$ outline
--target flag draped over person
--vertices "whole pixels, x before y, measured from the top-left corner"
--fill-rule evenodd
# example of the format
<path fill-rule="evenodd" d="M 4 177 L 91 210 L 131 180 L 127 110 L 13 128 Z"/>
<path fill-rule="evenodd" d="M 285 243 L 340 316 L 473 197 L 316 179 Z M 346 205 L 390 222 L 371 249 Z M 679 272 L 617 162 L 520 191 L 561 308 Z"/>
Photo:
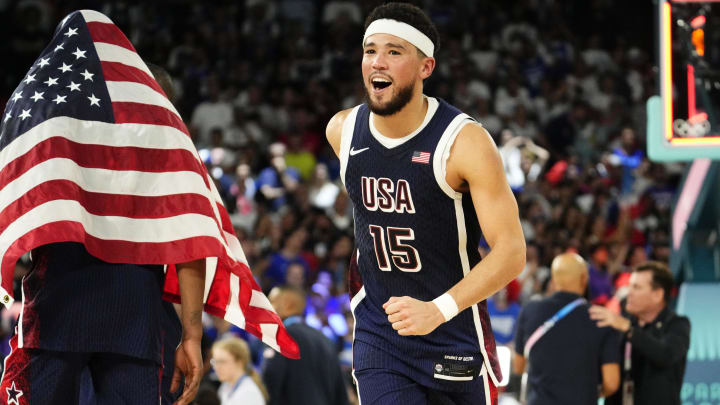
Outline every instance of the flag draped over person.
<path fill-rule="evenodd" d="M 253 278 L 246 259 L 214 183 L 200 159 L 182 119 L 122 31 L 107 16 L 95 11 L 83 10 L 71 13 L 58 25 L 53 38 L 9 99 L 0 126 L 0 300 L 8 307 L 13 301 L 13 275 L 16 262 L 24 253 L 44 244 L 67 241 L 82 242 L 92 255 L 104 261 L 120 263 L 167 265 L 165 299 L 178 302 L 179 296 L 174 264 L 207 257 L 204 305 L 206 311 L 249 331 L 286 356 L 298 359 L 299 349 Z"/>

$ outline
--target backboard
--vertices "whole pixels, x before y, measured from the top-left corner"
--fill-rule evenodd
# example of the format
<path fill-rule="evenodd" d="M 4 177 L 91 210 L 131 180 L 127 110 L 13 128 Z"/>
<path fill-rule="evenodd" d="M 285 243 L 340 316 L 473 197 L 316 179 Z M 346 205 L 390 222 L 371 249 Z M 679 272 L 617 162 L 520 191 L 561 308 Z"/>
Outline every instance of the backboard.
<path fill-rule="evenodd" d="M 657 12 L 658 24 L 658 56 L 660 68 L 660 97 L 652 97 L 648 102 L 648 131 L 647 136 L 648 154 L 653 161 L 681 161 L 702 158 L 720 159 L 720 0 L 658 0 Z"/>

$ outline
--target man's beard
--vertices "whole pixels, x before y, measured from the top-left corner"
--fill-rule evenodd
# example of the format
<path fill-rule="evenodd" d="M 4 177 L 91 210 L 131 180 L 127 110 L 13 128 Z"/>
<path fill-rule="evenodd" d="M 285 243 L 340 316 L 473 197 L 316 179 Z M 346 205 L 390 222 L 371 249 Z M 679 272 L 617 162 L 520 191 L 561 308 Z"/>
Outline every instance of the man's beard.
<path fill-rule="evenodd" d="M 364 86 L 366 94 L 366 99 L 371 111 L 380 116 L 390 116 L 402 110 L 411 100 L 414 92 L 415 82 L 413 81 L 407 86 L 399 88 L 396 95 L 392 98 L 384 105 L 377 104 L 373 102 L 370 94 L 370 90 L 368 90 L 367 86 Z"/>

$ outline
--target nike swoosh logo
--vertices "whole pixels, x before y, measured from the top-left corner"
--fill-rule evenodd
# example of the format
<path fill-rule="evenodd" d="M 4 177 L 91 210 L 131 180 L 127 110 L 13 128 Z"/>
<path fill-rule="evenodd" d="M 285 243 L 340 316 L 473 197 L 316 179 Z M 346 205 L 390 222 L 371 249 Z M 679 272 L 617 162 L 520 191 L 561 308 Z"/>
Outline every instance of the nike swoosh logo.
<path fill-rule="evenodd" d="M 350 156 L 353 156 L 365 151 L 369 149 L 369 147 L 366 147 L 361 149 L 355 150 L 353 149 L 355 148 L 351 148 L 351 149 L 349 152 Z"/>

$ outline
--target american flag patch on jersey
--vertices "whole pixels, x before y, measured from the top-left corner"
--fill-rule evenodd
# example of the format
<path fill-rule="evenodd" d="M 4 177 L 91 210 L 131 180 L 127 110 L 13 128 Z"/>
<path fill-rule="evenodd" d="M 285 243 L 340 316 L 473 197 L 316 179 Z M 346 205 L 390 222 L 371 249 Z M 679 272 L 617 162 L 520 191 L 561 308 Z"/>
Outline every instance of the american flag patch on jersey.
<path fill-rule="evenodd" d="M 430 154 L 429 152 L 424 152 L 414 151 L 413 156 L 412 154 L 411 162 L 416 163 L 418 163 L 429 164 Z"/>

